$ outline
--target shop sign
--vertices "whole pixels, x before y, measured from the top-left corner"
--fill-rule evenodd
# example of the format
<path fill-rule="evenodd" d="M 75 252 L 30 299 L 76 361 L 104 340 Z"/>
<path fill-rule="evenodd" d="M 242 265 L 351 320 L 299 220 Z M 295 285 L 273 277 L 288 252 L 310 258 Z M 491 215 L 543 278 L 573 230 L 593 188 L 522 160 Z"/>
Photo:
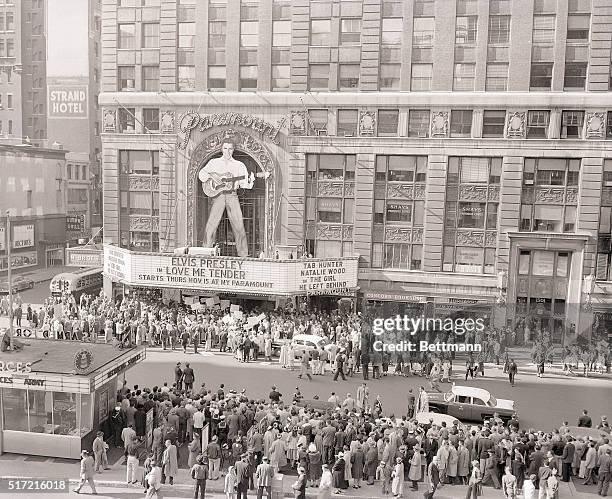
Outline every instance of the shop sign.
<path fill-rule="evenodd" d="M 34 224 L 27 224 L 23 225 L 12 225 L 12 249 L 18 249 L 25 248 L 34 246 Z M 5 250 L 5 226 L 0 226 L 0 250 Z"/>
<path fill-rule="evenodd" d="M 67 265 L 72 266 L 100 268 L 104 265 L 104 254 L 102 250 L 98 249 L 89 249 L 77 247 L 66 248 Z"/>
<path fill-rule="evenodd" d="M 13 269 L 28 267 L 37 265 L 37 251 L 28 251 L 26 252 L 21 252 L 11 255 L 12 265 Z M 6 269 L 8 266 L 8 258 L 4 256 L 0 258 L 0 269 Z"/>
<path fill-rule="evenodd" d="M 87 118 L 87 85 L 48 85 L 48 112 L 49 118 L 62 118 L 66 117 L 75 118 Z"/>
<path fill-rule="evenodd" d="M 85 224 L 85 219 L 84 214 L 71 214 L 66 216 L 66 231 L 80 232 L 84 230 Z"/>
<path fill-rule="evenodd" d="M 220 113 L 209 115 L 201 115 L 194 111 L 189 111 L 181 115 L 178 120 L 179 131 L 185 135 L 179 142 L 178 148 L 185 149 L 191 137 L 191 134 L 194 130 L 202 132 L 216 126 L 234 126 L 236 125 L 252 129 L 267 137 L 275 143 L 278 143 L 278 134 L 285 124 L 286 118 L 284 117 L 275 125 L 267 122 L 253 115 L 240 113 Z"/>
<path fill-rule="evenodd" d="M 104 376 L 105 379 L 109 379 L 126 370 L 141 360 L 143 361 L 145 354 L 142 352 L 122 362 L 105 373 Z"/>
<path fill-rule="evenodd" d="M 0 373 L 23 374 L 27 374 L 32 372 L 32 362 L 24 362 L 4 361 L 0 361 Z"/>
<path fill-rule="evenodd" d="M 134 253 L 127 250 L 105 245 L 104 262 L 104 273 L 111 278 L 130 285 L 159 288 L 161 287 L 239 293 L 261 293 L 273 295 L 294 294 L 351 294 L 357 286 L 358 257 L 326 259 L 275 260 L 225 257 L 174 256 L 165 254 Z"/>
<path fill-rule="evenodd" d="M 388 293 L 366 292 L 363 297 L 368 300 L 392 301 L 405 302 L 422 303 L 426 303 L 427 299 L 427 296 L 412 295 L 408 295 Z"/>

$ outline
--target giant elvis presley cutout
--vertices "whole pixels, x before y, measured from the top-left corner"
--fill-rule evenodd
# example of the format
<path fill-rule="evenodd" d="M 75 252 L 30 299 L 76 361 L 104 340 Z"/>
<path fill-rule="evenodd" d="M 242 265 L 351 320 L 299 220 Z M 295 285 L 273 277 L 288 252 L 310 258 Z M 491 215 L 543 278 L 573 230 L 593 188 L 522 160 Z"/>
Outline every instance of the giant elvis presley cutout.
<path fill-rule="evenodd" d="M 233 232 L 238 256 L 243 257 L 248 257 L 248 247 L 242 211 L 237 193 L 237 188 L 252 189 L 255 181 L 255 175 L 259 178 L 265 178 L 269 177 L 269 172 L 253 174 L 249 173 L 244 163 L 233 158 L 235 146 L 234 140 L 228 137 L 222 143 L 222 158 L 212 158 L 200 171 L 198 177 L 201 182 L 205 195 L 212 199 L 212 204 L 209 210 L 205 231 L 204 247 L 212 247 L 215 243 L 215 236 L 223 214 L 226 209 Z"/>

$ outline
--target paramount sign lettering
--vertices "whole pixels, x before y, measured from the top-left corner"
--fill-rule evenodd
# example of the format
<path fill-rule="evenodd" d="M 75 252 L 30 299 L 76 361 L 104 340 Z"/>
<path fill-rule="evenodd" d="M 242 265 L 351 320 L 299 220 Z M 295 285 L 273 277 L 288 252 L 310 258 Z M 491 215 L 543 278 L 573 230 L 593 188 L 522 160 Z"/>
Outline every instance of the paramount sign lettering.
<path fill-rule="evenodd" d="M 275 143 L 279 143 L 277 137 L 284 125 L 285 119 L 280 120 L 276 126 L 254 116 L 240 113 L 221 113 L 210 115 L 201 115 L 195 112 L 191 111 L 182 115 L 179 119 L 179 129 L 184 135 L 183 140 L 177 145 L 181 149 L 185 149 L 191 137 L 192 131 L 204 131 L 214 126 L 237 125 L 252 129 L 266 136 Z"/>
<path fill-rule="evenodd" d="M 339 294 L 354 291 L 357 286 L 357 257 L 336 259 L 280 260 L 220 257 L 173 256 L 161 254 L 149 254 L 135 253 L 115 247 L 105 247 L 105 272 L 110 278 L 124 276 L 118 279 L 128 285 L 234 292 L 255 292 L 273 295 L 322 293 Z"/>

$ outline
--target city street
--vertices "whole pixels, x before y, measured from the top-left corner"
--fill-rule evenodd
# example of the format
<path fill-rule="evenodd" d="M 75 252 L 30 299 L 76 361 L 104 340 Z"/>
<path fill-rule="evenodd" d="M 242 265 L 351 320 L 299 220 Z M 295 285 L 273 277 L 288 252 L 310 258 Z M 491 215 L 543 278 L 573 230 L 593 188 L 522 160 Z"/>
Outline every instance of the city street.
<path fill-rule="evenodd" d="M 330 372 L 325 376 L 314 376 L 312 382 L 297 378 L 298 370 L 292 372 L 281 368 L 275 361 L 271 364 L 263 361 L 241 364 L 229 354 L 210 353 L 184 354 L 180 351 L 161 351 L 157 349 L 148 349 L 146 361 L 125 373 L 129 385 L 149 386 L 160 385 L 166 380 L 170 386 L 174 380 L 173 369 L 178 361 L 190 363 L 195 372 L 195 388 L 205 382 L 207 387 L 215 391 L 224 382 L 226 390 L 246 388 L 250 397 L 267 399 L 272 383 L 279 388 L 285 402 L 290 402 L 297 385 L 306 399 L 311 398 L 316 394 L 323 400 L 327 400 L 333 390 L 343 399 L 349 391 L 355 396 L 357 388 L 363 381 L 360 374 L 346 380 L 334 382 Z M 452 378 L 459 385 L 477 386 L 489 390 L 495 397 L 515 400 L 522 428 L 548 429 L 560 426 L 565 420 L 574 425 L 585 407 L 596 421 L 603 414 L 612 414 L 612 382 L 608 379 L 569 378 L 552 374 L 539 379 L 533 374 L 521 374 L 520 366 L 515 388 L 510 387 L 502 368 L 490 368 L 485 371 L 486 378 L 464 381 L 464 365 L 458 364 L 459 373 Z M 421 384 L 429 390 L 429 382 L 426 378 L 394 376 L 390 375 L 379 380 L 369 380 L 370 396 L 373 400 L 377 393 L 381 395 L 384 410 L 386 414 L 404 415 L 407 407 L 407 392 L 411 387 L 416 394 Z M 450 384 L 441 384 L 442 389 L 450 388 Z"/>

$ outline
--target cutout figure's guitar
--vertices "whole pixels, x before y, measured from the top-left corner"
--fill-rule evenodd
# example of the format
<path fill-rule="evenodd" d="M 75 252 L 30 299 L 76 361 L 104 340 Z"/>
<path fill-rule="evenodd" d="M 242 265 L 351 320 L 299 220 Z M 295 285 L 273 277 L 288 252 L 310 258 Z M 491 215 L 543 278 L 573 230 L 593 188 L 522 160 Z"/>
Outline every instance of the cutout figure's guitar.
<path fill-rule="evenodd" d="M 209 174 L 210 176 L 203 184 L 203 190 L 206 196 L 213 198 L 222 193 L 234 190 L 235 183 L 246 178 L 246 176 L 233 176 L 229 173 L 219 174 L 214 172 Z M 250 181 L 253 181 L 255 177 L 267 179 L 270 175 L 270 172 L 259 172 L 256 174 L 250 173 Z"/>

